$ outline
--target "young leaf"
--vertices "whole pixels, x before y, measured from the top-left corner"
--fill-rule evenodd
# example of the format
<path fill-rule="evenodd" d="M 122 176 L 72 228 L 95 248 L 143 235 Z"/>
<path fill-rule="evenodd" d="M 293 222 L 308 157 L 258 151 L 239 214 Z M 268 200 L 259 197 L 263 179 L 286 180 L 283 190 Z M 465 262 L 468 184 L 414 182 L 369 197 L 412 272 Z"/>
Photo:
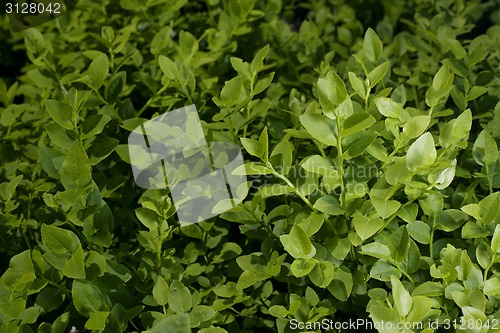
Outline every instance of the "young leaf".
<path fill-rule="evenodd" d="M 340 104 L 347 97 L 347 93 L 345 85 L 341 78 L 333 72 L 329 72 L 325 78 L 319 78 L 317 85 L 317 90 L 320 103 L 324 113 L 327 116 L 331 119 L 335 119 L 336 115 L 334 111 L 335 111 L 336 106 Z"/>
<path fill-rule="evenodd" d="M 178 280 L 174 280 L 171 284 L 169 289 L 168 300 L 169 307 L 176 313 L 182 313 L 186 312 L 190 310 L 192 306 L 192 299 L 191 294 L 188 288 L 184 286 L 184 284 Z"/>
<path fill-rule="evenodd" d="M 280 236 L 280 240 L 283 245 L 285 249 L 290 255 L 296 259 L 310 259 L 315 255 L 316 251 L 309 238 L 303 229 L 297 225 L 293 225 L 289 234 Z"/>
<path fill-rule="evenodd" d="M 41 236 L 43 242 L 52 253 L 58 254 L 73 253 L 80 244 L 78 237 L 71 231 L 54 226 L 45 224 L 43 224 L 41 230 Z"/>
<path fill-rule="evenodd" d="M 169 58 L 165 56 L 161 55 L 160 55 L 158 59 L 160 67 L 162 71 L 168 79 L 172 80 L 176 80 L 180 77 L 180 73 L 178 68 L 176 64 Z"/>
<path fill-rule="evenodd" d="M 365 82 L 354 73 L 349 71 L 348 75 L 350 83 L 354 90 L 362 99 L 366 99 L 367 89 L 365 83 Z"/>
<path fill-rule="evenodd" d="M 72 118 L 72 110 L 71 106 L 66 103 L 56 100 L 47 99 L 45 103 L 46 108 L 49 114 L 54 121 L 61 126 L 65 128 L 70 130 L 74 128 L 74 126 L 71 120 Z"/>
<path fill-rule="evenodd" d="M 74 280 L 72 286 L 72 295 L 73 303 L 78 312 L 84 316 L 89 317 L 93 313 L 98 311 L 102 309 L 106 306 L 106 301 L 105 297 L 102 292 L 98 289 L 96 285 L 89 281 L 83 280 Z"/>
<path fill-rule="evenodd" d="M 95 58 L 91 63 L 88 70 L 88 74 L 92 80 L 92 89 L 98 90 L 102 85 L 105 79 L 109 72 L 109 62 L 107 57 L 104 53 Z"/>
<path fill-rule="evenodd" d="M 309 134 L 315 139 L 326 145 L 333 146 L 337 144 L 337 139 L 338 132 L 336 124 L 333 120 L 325 116 L 319 114 L 311 113 L 306 113 L 300 116 L 300 121 Z"/>
<path fill-rule="evenodd" d="M 410 311 L 412 307 L 412 298 L 399 279 L 394 276 L 391 276 L 391 283 L 393 292 L 394 304 L 399 314 L 403 317 L 407 315 Z"/>
<path fill-rule="evenodd" d="M 234 105 L 238 100 L 240 96 L 242 88 L 242 80 L 241 76 L 238 76 L 226 82 L 220 94 L 220 99 L 224 106 L 229 107 Z"/>
<path fill-rule="evenodd" d="M 407 152 L 406 161 L 407 168 L 411 171 L 416 171 L 421 168 L 431 165 L 435 160 L 437 156 L 437 152 L 434 146 L 434 140 L 431 134 L 428 132 L 419 137 L 410 147 Z"/>
<path fill-rule="evenodd" d="M 363 45 L 363 49 L 368 59 L 374 62 L 378 60 L 382 52 L 383 46 L 382 42 L 376 33 L 372 28 L 368 28 L 365 34 Z"/>
<path fill-rule="evenodd" d="M 85 151 L 78 141 L 75 141 L 68 151 L 65 158 L 60 170 L 61 181 L 66 188 L 74 187 L 74 185 L 79 186 L 87 185 L 92 179 L 91 174 L 91 165 L 88 157 Z"/>
<path fill-rule="evenodd" d="M 473 157 L 477 164 L 482 166 L 486 166 L 490 165 L 494 163 L 498 160 L 498 148 L 496 142 L 486 130 L 482 130 L 474 143 L 473 147 L 472 152 Z"/>
<path fill-rule="evenodd" d="M 430 121 L 430 116 L 426 115 L 422 115 L 411 118 L 409 121 L 408 120 L 405 124 L 403 128 L 403 133 L 407 135 L 410 138 L 414 138 L 418 137 L 423 134 L 429 125 Z"/>
<path fill-rule="evenodd" d="M 154 299 L 160 305 L 164 305 L 168 304 L 169 287 L 167 283 L 163 277 L 159 276 L 157 279 L 152 291 Z"/>
<path fill-rule="evenodd" d="M 361 213 L 357 212 L 353 216 L 352 222 L 357 233 L 360 238 L 364 241 L 372 236 L 384 226 L 384 221 L 380 219 L 370 219 L 369 217 L 361 215 Z"/>
<path fill-rule="evenodd" d="M 380 113 L 386 117 L 390 118 L 394 118 L 398 119 L 399 118 L 402 111 L 402 109 L 401 105 L 388 98 L 384 97 L 379 97 L 375 99 L 375 103 Z"/>
<path fill-rule="evenodd" d="M 389 69 L 390 63 L 391 62 L 387 61 L 378 66 L 371 71 L 368 75 L 368 79 L 370 88 L 371 88 L 375 87 L 377 83 L 381 81 L 386 74 Z"/>

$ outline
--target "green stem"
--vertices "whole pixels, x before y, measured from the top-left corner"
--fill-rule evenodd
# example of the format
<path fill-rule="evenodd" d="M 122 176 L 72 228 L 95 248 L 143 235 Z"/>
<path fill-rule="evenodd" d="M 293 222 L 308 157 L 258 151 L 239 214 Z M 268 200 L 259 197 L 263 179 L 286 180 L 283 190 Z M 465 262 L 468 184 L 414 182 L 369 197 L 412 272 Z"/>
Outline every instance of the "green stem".
<path fill-rule="evenodd" d="M 433 242 L 435 230 L 436 220 L 436 214 L 434 214 L 433 219 L 432 227 L 430 237 L 429 249 L 430 257 L 432 258 L 434 257 L 433 248 Z"/>
<path fill-rule="evenodd" d="M 149 107 L 155 97 L 156 97 L 162 93 L 169 88 L 169 83 L 168 83 L 165 85 L 159 90 L 151 97 L 148 100 L 145 105 L 141 108 L 137 114 L 138 117 Z"/>
<path fill-rule="evenodd" d="M 288 186 L 294 189 L 295 194 L 297 194 L 313 211 L 317 211 L 316 210 L 311 203 L 304 195 L 304 194 L 300 192 L 300 190 L 293 185 L 289 179 L 276 171 L 275 170 L 270 163 L 267 163 L 267 166 L 272 169 L 273 175 L 279 178 L 285 182 Z"/>
<path fill-rule="evenodd" d="M 489 167 L 486 163 L 485 166 L 487 177 L 488 185 L 490 194 L 493 194 L 493 189 Z"/>
<path fill-rule="evenodd" d="M 71 290 L 48 279 L 43 276 L 36 276 L 38 277 L 45 281 L 48 284 L 62 291 L 68 295 L 68 296 L 71 295 Z"/>
<path fill-rule="evenodd" d="M 346 207 L 345 191 L 344 172 L 344 161 L 343 156 L 342 143 L 341 145 L 342 138 L 340 134 L 340 120 L 338 116 L 336 118 L 337 127 L 339 132 L 338 131 L 337 140 L 337 144 L 338 162 L 337 160 L 338 168 L 338 172 L 340 177 L 341 197 L 341 202 L 344 212 L 345 215 L 347 210 Z"/>
<path fill-rule="evenodd" d="M 486 281 L 489 271 L 495 262 L 496 260 L 496 253 L 493 253 L 491 262 L 489 263 L 484 272 L 483 281 Z"/>
<path fill-rule="evenodd" d="M 398 263 L 395 261 L 393 261 L 393 262 L 398 270 L 412 283 L 414 283 L 414 281 L 412 277 L 400 267 L 399 263 Z"/>

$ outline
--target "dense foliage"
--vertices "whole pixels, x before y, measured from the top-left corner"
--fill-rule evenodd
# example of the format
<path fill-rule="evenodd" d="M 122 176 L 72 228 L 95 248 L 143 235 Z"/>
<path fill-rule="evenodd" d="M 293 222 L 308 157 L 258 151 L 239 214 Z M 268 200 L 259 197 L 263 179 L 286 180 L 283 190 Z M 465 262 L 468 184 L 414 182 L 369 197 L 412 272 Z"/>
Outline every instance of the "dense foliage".
<path fill-rule="evenodd" d="M 7 16 L 1 17 L 0 90 L 0 332 L 63 333 L 75 328 L 82 332 L 292 332 L 296 325 L 330 320 L 340 323 L 366 318 L 377 323 L 424 323 L 405 330 L 378 327 L 379 332 L 498 332 L 500 316 L 500 165 L 497 142 L 500 137 L 500 12 L 496 1 L 464 0 L 367 1 L 321 0 L 303 1 L 209 0 L 80 0 L 73 10 L 51 22 L 17 33 L 11 33 Z M 168 190 L 144 190 L 134 184 L 127 144 L 129 132 L 153 116 L 195 103 L 208 140 L 238 143 L 243 149 L 251 192 L 242 204 L 205 222 L 180 228 Z M 319 331 L 305 326 L 300 331 Z"/>

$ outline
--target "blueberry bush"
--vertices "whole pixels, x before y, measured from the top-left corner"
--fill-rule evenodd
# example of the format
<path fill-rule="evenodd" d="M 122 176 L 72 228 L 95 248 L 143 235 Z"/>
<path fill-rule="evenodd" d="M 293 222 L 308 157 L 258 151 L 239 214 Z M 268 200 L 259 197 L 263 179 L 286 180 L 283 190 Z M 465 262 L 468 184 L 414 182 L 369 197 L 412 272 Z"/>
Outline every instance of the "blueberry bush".
<path fill-rule="evenodd" d="M 500 134 L 500 8 L 497 1 L 463 0 L 353 0 L 269 1 L 246 0 L 81 0 L 67 13 L 44 24 L 13 34 L 7 15 L 0 18 L 0 230 L 0 333 L 126 332 L 320 332 L 327 323 L 333 332 L 496 332 L 500 331 L 500 166 L 498 145 Z M 127 141 L 130 131 L 160 114 L 191 104 L 196 105 L 207 140 L 237 143 L 242 149 L 251 192 L 241 204 L 207 221 L 180 227 L 168 189 L 143 189 L 134 184 Z M 340 327 L 352 321 L 365 322 L 364 328 Z"/>

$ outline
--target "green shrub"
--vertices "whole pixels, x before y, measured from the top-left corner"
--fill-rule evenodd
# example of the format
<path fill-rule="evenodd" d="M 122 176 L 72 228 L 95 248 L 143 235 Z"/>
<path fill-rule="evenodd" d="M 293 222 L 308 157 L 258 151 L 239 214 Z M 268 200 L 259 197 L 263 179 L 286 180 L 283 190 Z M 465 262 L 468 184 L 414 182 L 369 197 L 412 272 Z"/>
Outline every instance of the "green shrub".
<path fill-rule="evenodd" d="M 2 17 L 3 60 L 17 64 L 0 78 L 0 259 L 2 263 L 0 290 L 0 332 L 62 333 L 72 330 L 95 332 L 265 332 L 320 331 L 313 323 L 329 324 L 368 319 L 378 324 L 378 332 L 498 332 L 500 316 L 500 182 L 497 140 L 500 136 L 499 12 L 495 1 L 464 0 L 370 1 L 315 0 L 305 3 L 297 1 L 211 0 L 81 1 L 75 8 L 52 22 L 15 34 L 8 32 L 8 17 Z M 207 221 L 183 227 L 178 224 L 168 190 L 143 190 L 134 184 L 126 140 L 131 130 L 157 115 L 191 104 L 197 105 L 207 139 L 242 145 L 252 191 L 242 204 Z M 422 328 L 394 330 L 387 323 L 422 324 Z"/>

